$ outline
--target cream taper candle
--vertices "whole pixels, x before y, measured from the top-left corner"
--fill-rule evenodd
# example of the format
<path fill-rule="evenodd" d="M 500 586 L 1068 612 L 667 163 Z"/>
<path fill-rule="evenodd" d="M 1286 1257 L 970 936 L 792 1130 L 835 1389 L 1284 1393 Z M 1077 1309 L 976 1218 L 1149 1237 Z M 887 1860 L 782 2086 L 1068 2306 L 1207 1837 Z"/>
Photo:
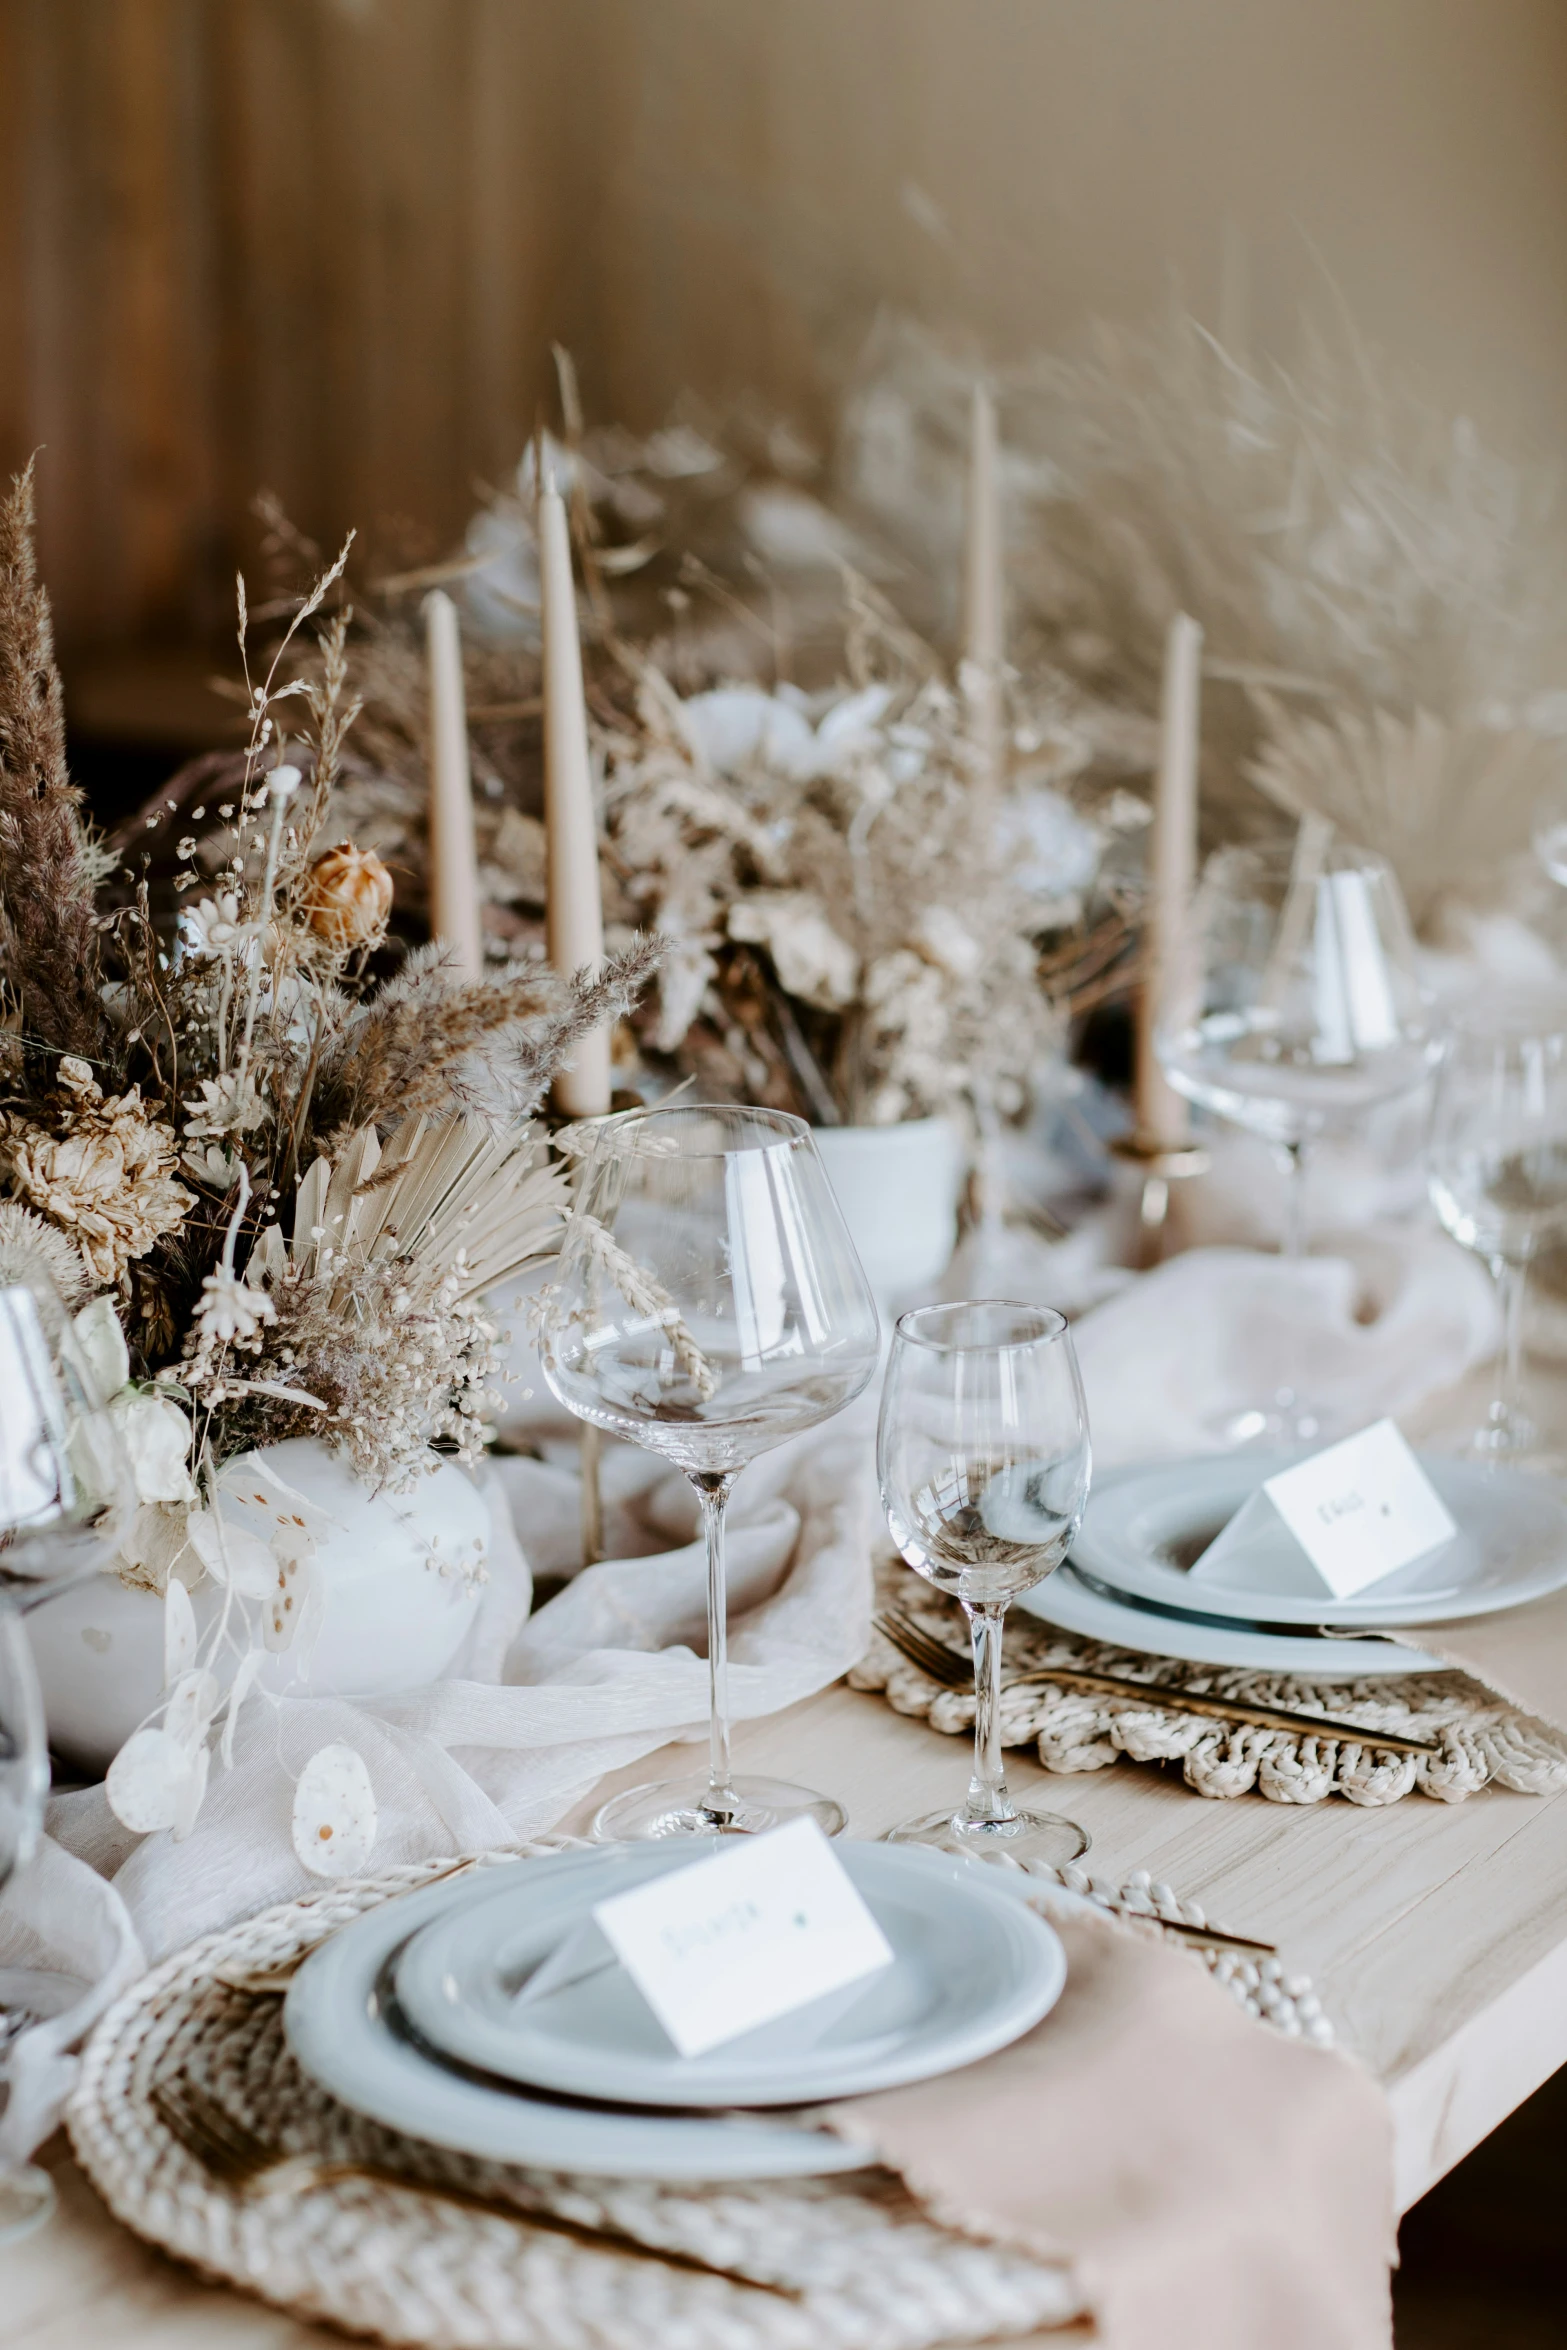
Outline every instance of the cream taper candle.
<path fill-rule="evenodd" d="M 1192 984 L 1190 922 L 1197 853 L 1202 628 L 1189 616 L 1177 613 L 1167 630 L 1161 698 L 1160 755 L 1154 793 L 1145 930 L 1145 969 L 1139 1004 L 1135 1080 L 1135 1113 L 1139 1134 L 1162 1148 L 1178 1148 L 1189 1134 L 1189 1106 L 1167 1083 L 1154 1046 L 1160 1024 L 1183 1013 L 1179 997 Z"/>
<path fill-rule="evenodd" d="M 466 977 L 479 978 L 483 965 L 483 944 L 459 622 L 456 606 L 443 591 L 433 590 L 425 600 L 429 727 L 429 905 L 431 933 L 448 947 Z"/>
<path fill-rule="evenodd" d="M 965 560 L 964 631 L 965 689 L 971 711 L 982 785 L 995 790 L 1000 780 L 1002 741 L 1002 673 L 1005 653 L 1004 562 L 995 405 L 988 387 L 976 381 L 972 394 Z"/>
<path fill-rule="evenodd" d="M 564 975 L 603 963 L 603 938 L 597 824 L 591 772 L 571 546 L 565 506 L 557 490 L 551 485 L 540 494 L 538 517 L 544 679 L 545 817 L 547 840 L 547 944 L 551 964 Z M 557 1077 L 554 1090 L 557 1107 L 571 1118 L 607 1113 L 611 1099 L 610 1039 L 607 1026 L 581 1038 L 574 1049 L 574 1066 Z"/>

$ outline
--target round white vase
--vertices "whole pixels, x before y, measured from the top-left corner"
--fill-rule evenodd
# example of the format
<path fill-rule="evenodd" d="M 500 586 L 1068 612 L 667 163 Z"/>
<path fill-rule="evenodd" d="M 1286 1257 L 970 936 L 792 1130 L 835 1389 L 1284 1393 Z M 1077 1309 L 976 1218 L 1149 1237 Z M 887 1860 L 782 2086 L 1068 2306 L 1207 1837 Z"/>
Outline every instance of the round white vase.
<path fill-rule="evenodd" d="M 955 1248 L 958 1207 L 966 1172 L 967 1150 L 961 1130 L 947 1118 L 933 1117 L 894 1125 L 823 1127 L 815 1129 L 815 1140 L 871 1288 L 881 1304 L 888 1305 L 934 1283 L 947 1266 Z"/>
<path fill-rule="evenodd" d="M 309 1534 L 322 1603 L 317 1632 L 307 1654 L 270 1655 L 259 1676 L 262 1687 L 303 1695 L 377 1696 L 421 1685 L 448 1669 L 473 1623 L 490 1542 L 490 1514 L 482 1494 L 461 1467 L 446 1461 L 405 1493 L 371 1493 L 342 1459 L 314 1438 L 298 1438 L 231 1460 L 219 1477 L 224 1522 L 267 1540 L 282 1521 Z M 100 1776 L 126 1739 L 159 1705 L 163 1684 L 164 1602 L 159 1594 L 126 1586 L 111 1569 L 30 1610 L 26 1623 L 43 1693 L 51 1747 L 74 1767 Z M 223 1594 L 208 1577 L 191 1594 L 200 1634 L 221 1610 Z M 212 1667 L 225 1685 L 238 1664 L 232 1653 Z"/>

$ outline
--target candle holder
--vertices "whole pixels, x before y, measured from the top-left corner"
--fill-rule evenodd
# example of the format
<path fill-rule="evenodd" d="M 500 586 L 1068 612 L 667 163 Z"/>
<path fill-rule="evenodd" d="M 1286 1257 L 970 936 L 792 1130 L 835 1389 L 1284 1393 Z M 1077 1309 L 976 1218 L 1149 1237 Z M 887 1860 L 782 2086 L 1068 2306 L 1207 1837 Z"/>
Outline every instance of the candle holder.
<path fill-rule="evenodd" d="M 1111 1154 L 1141 1171 L 1141 1187 L 1134 1270 L 1146 1270 L 1164 1260 L 1172 1185 L 1204 1173 L 1211 1163 L 1208 1149 L 1190 1142 L 1168 1143 L 1140 1129 L 1110 1142 Z"/>

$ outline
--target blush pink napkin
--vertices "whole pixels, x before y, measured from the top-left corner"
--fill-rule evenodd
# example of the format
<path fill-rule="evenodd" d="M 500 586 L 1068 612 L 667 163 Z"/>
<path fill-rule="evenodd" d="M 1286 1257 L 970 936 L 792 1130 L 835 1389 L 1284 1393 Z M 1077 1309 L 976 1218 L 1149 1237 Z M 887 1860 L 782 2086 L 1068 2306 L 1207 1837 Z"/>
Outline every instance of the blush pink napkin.
<path fill-rule="evenodd" d="M 1390 2116 L 1379 2086 L 1354 2063 L 1257 2023 L 1191 1956 L 1149 1936 L 1085 1917 L 1056 1918 L 1069 1958 L 1069 1983 L 1056 2011 L 1021 2041 L 964 2071 L 828 2109 L 834 2128 L 874 2150 L 946 2224 L 1069 2261 L 1105 2350 L 1391 2350 L 1390 2266 L 1395 2244 Z"/>

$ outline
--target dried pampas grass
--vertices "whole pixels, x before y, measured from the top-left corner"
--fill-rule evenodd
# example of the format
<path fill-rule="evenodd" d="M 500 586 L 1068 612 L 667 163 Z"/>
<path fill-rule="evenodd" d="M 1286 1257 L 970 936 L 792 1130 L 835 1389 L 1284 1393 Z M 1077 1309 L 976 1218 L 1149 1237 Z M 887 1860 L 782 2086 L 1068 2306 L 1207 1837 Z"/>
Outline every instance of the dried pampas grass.
<path fill-rule="evenodd" d="M 1443 892 L 1483 893 L 1528 833 L 1541 770 L 1567 729 L 1567 528 L 1554 477 L 1487 450 L 1469 421 L 1443 413 L 1379 362 L 1348 330 L 1307 334 L 1298 366 L 1245 362 L 1190 316 L 1175 312 L 1151 329 L 1097 326 L 1081 353 L 1029 359 L 999 376 L 1016 659 L 1051 659 L 1083 686 L 1135 709 L 1155 708 L 1165 631 L 1177 610 L 1192 613 L 1205 629 L 1203 783 L 1205 830 L 1218 841 L 1270 825 L 1269 801 L 1313 808 L 1393 860 L 1412 902 L 1430 910 Z M 954 568 L 961 512 L 962 404 L 971 372 L 917 326 L 887 321 L 874 338 L 846 411 L 839 475 L 846 491 L 927 565 Z M 1452 832 L 1452 854 L 1432 836 Z"/>
<path fill-rule="evenodd" d="M 62 687 L 54 661 L 48 597 L 37 577 L 33 541 L 33 466 L 31 460 L 0 504 L 0 971 L 21 1007 L 23 1036 L 30 1047 L 94 1060 L 101 1052 L 108 1027 L 98 989 L 100 958 L 94 896 L 98 871 L 81 817 L 82 797 L 67 777 Z"/>

